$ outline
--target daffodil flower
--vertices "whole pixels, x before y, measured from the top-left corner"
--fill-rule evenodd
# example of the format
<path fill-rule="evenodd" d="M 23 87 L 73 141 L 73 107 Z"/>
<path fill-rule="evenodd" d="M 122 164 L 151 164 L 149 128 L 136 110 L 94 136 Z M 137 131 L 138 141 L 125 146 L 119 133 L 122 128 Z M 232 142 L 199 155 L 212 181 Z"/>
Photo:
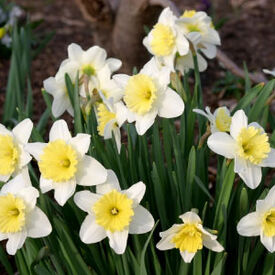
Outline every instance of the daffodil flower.
<path fill-rule="evenodd" d="M 98 125 L 97 129 L 100 136 L 104 136 L 104 139 L 108 139 L 112 138 L 112 134 L 114 134 L 115 141 L 117 146 L 118 152 L 120 152 L 121 146 L 121 136 L 120 129 L 123 124 L 127 119 L 128 111 L 124 104 L 120 101 L 115 103 L 113 102 L 113 98 L 106 99 L 102 93 L 100 93 L 103 100 L 103 102 L 96 105 L 96 114 Z"/>
<path fill-rule="evenodd" d="M 235 164 L 234 171 L 239 174 L 239 175 L 247 186 L 253 189 L 259 185 L 262 177 L 261 167 L 275 167 L 275 151 L 270 145 L 268 137 L 263 128 L 259 124 L 255 122 L 248 124 L 248 120 L 243 110 L 239 110 L 232 117 L 230 129 L 230 135 L 223 132 L 217 132 L 211 135 L 208 139 L 208 145 L 211 150 L 229 159 L 235 159 Z"/>
<path fill-rule="evenodd" d="M 205 12 L 201 11 L 197 12 L 194 10 L 186 11 L 177 21 L 177 23 L 189 41 L 191 41 L 206 57 L 211 59 L 215 57 L 217 51 L 216 46 L 221 44 L 220 38 L 218 33 L 214 27 L 211 19 Z M 197 34 L 201 35 L 199 41 L 197 39 Z"/>
<path fill-rule="evenodd" d="M 108 170 L 108 176 L 107 181 L 103 184 L 96 186 L 96 194 L 89 191 L 81 191 L 76 193 L 74 197 L 74 201 L 79 208 L 88 213 L 81 226 L 80 233 L 80 239 L 87 244 L 96 243 L 108 237 L 111 248 L 118 254 L 123 254 L 126 248 L 128 236 L 128 234 L 142 234 L 148 232 L 153 228 L 154 220 L 149 211 L 139 204 L 143 197 L 146 189 L 145 184 L 141 182 L 136 183 L 126 190 L 121 190 L 119 184 L 118 180 L 115 174 L 112 170 Z"/>
<path fill-rule="evenodd" d="M 68 66 L 64 65 L 68 62 L 63 62 L 59 69 L 59 70 L 55 76 L 56 77 L 50 77 L 43 81 L 43 84 L 45 91 L 53 96 L 52 111 L 52 113 L 56 118 L 59 117 L 66 111 L 72 116 L 74 116 L 74 112 L 68 93 L 65 81 L 65 76 L 66 72 L 70 77 L 72 82 L 73 81 L 75 80 L 77 74 L 77 70 L 71 66 Z"/>
<path fill-rule="evenodd" d="M 110 70 L 108 65 L 105 65 L 103 68 L 98 71 L 97 76 L 94 80 L 95 81 L 90 81 L 88 84 L 88 93 L 91 98 L 94 96 L 94 91 L 99 94 L 99 91 L 108 99 L 112 98 L 113 102 L 115 103 L 121 100 L 123 96 L 123 93 L 121 89 L 117 84 L 111 77 L 111 70 Z M 87 96 L 87 92 L 85 86 L 86 85 L 81 85 L 80 90 L 80 95 L 84 98 L 88 97 Z"/>
<path fill-rule="evenodd" d="M 165 231 L 160 233 L 161 240 L 157 243 L 156 247 L 161 250 L 167 250 L 171 249 L 176 248 L 180 250 L 180 254 L 183 259 L 186 263 L 190 263 L 197 252 L 203 248 L 204 246 L 211 250 L 216 252 L 220 252 L 224 250 L 222 246 L 217 240 L 217 236 L 210 233 L 203 227 L 202 222 L 200 218 L 195 212 L 190 211 L 181 215 L 180 218 L 183 222 L 183 224 L 174 224 L 172 227 Z"/>
<path fill-rule="evenodd" d="M 237 229 L 238 233 L 242 236 L 259 236 L 262 243 L 266 248 L 271 253 L 275 252 L 275 185 L 270 190 L 266 197 L 262 200 L 258 200 L 256 204 L 256 211 L 248 214 L 241 219 L 237 225 Z"/>
<path fill-rule="evenodd" d="M 58 120 L 53 125 L 49 134 L 49 143 L 43 143 L 39 142 L 33 143 L 29 143 L 26 148 L 34 157 L 38 162 L 39 169 L 41 173 L 40 180 L 40 186 L 42 193 L 44 193 L 54 189 L 54 198 L 62 207 L 66 202 L 75 192 L 76 184 L 84 186 L 90 186 L 100 184 L 106 181 L 107 171 L 97 160 L 86 154 L 89 148 L 90 142 L 90 135 L 86 134 L 77 134 L 73 139 L 64 120 Z"/>
<path fill-rule="evenodd" d="M 135 122 L 136 130 L 139 135 L 143 135 L 153 124 L 157 115 L 161 117 L 172 118 L 180 116 L 184 110 L 184 103 L 180 96 L 167 85 L 170 83 L 170 70 L 166 67 L 159 67 L 154 58 L 152 58 L 143 68 L 138 74 L 131 76 L 120 74 L 114 75 L 113 78 L 120 86 L 124 92 L 124 101 L 129 111 L 128 114 L 128 122 Z"/>
<path fill-rule="evenodd" d="M 275 77 L 275 67 L 273 70 L 263 69 L 263 72 L 266 74 L 268 74 L 272 76 L 273 77 Z"/>
<path fill-rule="evenodd" d="M 228 107 L 220 107 L 215 110 L 214 114 L 212 114 L 209 107 L 206 107 L 205 109 L 205 113 L 203 110 L 197 109 L 193 109 L 194 112 L 204 116 L 209 120 L 211 129 L 211 133 L 220 132 L 229 132 L 230 130 L 231 120 L 230 111 L 226 108 Z"/>
<path fill-rule="evenodd" d="M 188 53 L 189 49 L 189 44 L 183 33 L 176 24 L 176 20 L 177 18 L 170 9 L 169 7 L 164 9 L 160 15 L 157 23 L 146 37 L 144 38 L 143 43 L 150 53 L 154 55 L 158 59 L 161 64 L 169 67 L 171 71 L 174 71 L 174 62 L 176 54 L 184 55 Z"/>
<path fill-rule="evenodd" d="M 100 69 L 107 65 L 112 73 L 117 70 L 121 67 L 121 60 L 114 58 L 108 58 L 107 60 L 107 55 L 106 51 L 102 48 L 98 46 L 94 46 L 85 51 L 78 45 L 73 43 L 68 46 L 68 58 L 65 62 L 66 66 L 70 66 L 76 68 L 76 71 L 79 71 L 79 78 L 83 75 L 87 75 L 88 77 L 92 77 L 96 76 Z"/>
<path fill-rule="evenodd" d="M 22 247 L 27 237 L 36 238 L 44 237 L 50 234 L 52 230 L 51 225 L 46 215 L 36 205 L 37 198 L 39 197 L 39 193 L 37 189 L 32 186 L 30 181 L 25 178 L 21 173 L 3 186 L 0 192 L 0 241 L 3 240 L 8 239 L 6 246 L 7 254 L 14 255 L 18 249 Z"/>
<path fill-rule="evenodd" d="M 26 119 L 21 121 L 18 125 L 14 127 L 12 131 L 9 131 L 4 125 L 0 124 L 0 181 L 4 182 L 8 181 L 10 177 L 13 177 L 22 172 L 22 170 L 27 170 L 27 164 L 31 161 L 32 157 L 30 155 L 25 149 L 26 144 L 27 144 L 32 131 L 33 125 L 32 121 L 30 119 Z"/>

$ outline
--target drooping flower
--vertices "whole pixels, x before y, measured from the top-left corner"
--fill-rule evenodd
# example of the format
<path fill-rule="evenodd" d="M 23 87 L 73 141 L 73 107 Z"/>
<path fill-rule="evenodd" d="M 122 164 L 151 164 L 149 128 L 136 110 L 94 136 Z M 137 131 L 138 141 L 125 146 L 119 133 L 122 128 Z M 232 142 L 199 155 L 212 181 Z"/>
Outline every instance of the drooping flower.
<path fill-rule="evenodd" d="M 37 189 L 33 187 L 28 179 L 21 174 L 20 174 L 3 186 L 0 192 L 0 241 L 3 240 L 8 239 L 6 246 L 7 254 L 14 255 L 18 249 L 22 247 L 27 237 L 36 238 L 44 237 L 50 234 L 52 230 L 51 225 L 46 215 L 36 205 L 37 198 L 39 197 L 39 193 Z"/>
<path fill-rule="evenodd" d="M 189 44 L 183 33 L 180 30 L 176 23 L 177 18 L 170 9 L 171 8 L 167 7 L 162 12 L 159 17 L 158 21 L 148 35 L 144 38 L 143 43 L 150 53 L 154 55 L 158 60 L 161 64 L 169 67 L 171 71 L 174 71 L 174 62 L 176 54 L 185 55 L 189 50 Z"/>
<path fill-rule="evenodd" d="M 76 81 L 75 80 L 77 74 L 77 70 L 72 66 L 68 66 L 67 62 L 63 62 L 60 67 L 59 70 L 55 76 L 56 77 L 50 77 L 43 81 L 44 90 L 53 96 L 52 109 L 52 113 L 56 118 L 59 117 L 66 111 L 72 116 L 74 116 L 74 112 L 68 93 L 65 80 L 65 74 L 67 73 L 72 81 Z"/>
<path fill-rule="evenodd" d="M 264 200 L 258 200 L 256 204 L 256 211 L 248 214 L 242 218 L 239 222 L 237 226 L 237 230 L 240 235 L 245 236 L 259 236 L 262 243 L 266 248 L 271 253 L 275 252 L 275 186 L 273 186 L 268 193 Z"/>
<path fill-rule="evenodd" d="M 96 194 L 89 191 L 81 191 L 76 193 L 74 197 L 74 201 L 79 208 L 88 213 L 81 226 L 80 233 L 80 237 L 83 242 L 89 244 L 99 242 L 108 236 L 111 248 L 118 254 L 123 254 L 126 248 L 128 236 L 128 234 L 142 234 L 148 232 L 153 228 L 154 220 L 149 211 L 139 204 L 143 197 L 146 189 L 144 183 L 140 182 L 136 183 L 126 190 L 121 190 L 119 184 L 118 180 L 115 174 L 112 170 L 108 170 L 108 174 L 107 181 L 103 184 L 96 186 Z"/>
<path fill-rule="evenodd" d="M 114 134 L 115 141 L 117 146 L 118 152 L 120 152 L 121 146 L 121 136 L 120 129 L 123 124 L 127 119 L 128 112 L 126 107 L 121 101 L 114 103 L 112 98 L 106 99 L 102 93 L 101 96 L 104 102 L 96 104 L 96 114 L 98 125 L 97 129 L 100 136 L 104 136 L 104 139 L 108 139 L 112 138 L 112 134 Z"/>
<path fill-rule="evenodd" d="M 77 134 L 73 139 L 64 120 L 58 120 L 53 125 L 49 134 L 49 143 L 42 143 L 38 142 L 29 144 L 26 148 L 34 157 L 38 162 L 39 169 L 41 173 L 40 180 L 40 186 L 42 193 L 44 193 L 54 189 L 54 196 L 57 201 L 62 207 L 66 202 L 75 192 L 76 184 L 86 186 L 96 185 L 105 182 L 107 175 L 107 171 L 97 160 L 86 154 L 89 148 L 90 142 L 90 135 L 86 134 Z"/>
<path fill-rule="evenodd" d="M 209 120 L 211 129 L 211 133 L 220 132 L 229 132 L 230 130 L 231 120 L 230 111 L 226 108 L 228 107 L 220 107 L 215 110 L 214 114 L 211 113 L 209 107 L 206 107 L 205 110 L 207 111 L 203 112 L 205 111 L 198 109 L 193 109 L 194 112 L 204 116 Z"/>
<path fill-rule="evenodd" d="M 239 174 L 239 175 L 247 186 L 253 189 L 259 185 L 262 177 L 261 167 L 275 167 L 275 150 L 270 147 L 269 139 L 263 128 L 259 124 L 255 122 L 248 124 L 248 120 L 243 110 L 239 110 L 233 115 L 230 128 L 230 135 L 223 132 L 216 132 L 209 137 L 207 142 L 210 149 L 216 153 L 230 159 L 234 159 L 235 163 L 234 171 Z"/>
<path fill-rule="evenodd" d="M 224 250 L 221 244 L 217 241 L 217 237 L 209 232 L 203 227 L 202 222 L 200 218 L 196 213 L 190 211 L 181 215 L 180 218 L 183 222 L 183 224 L 174 224 L 172 227 L 165 231 L 160 233 L 161 240 L 156 245 L 158 249 L 162 250 L 166 250 L 176 248 L 180 250 L 180 253 L 183 259 L 186 263 L 190 263 L 197 252 L 203 248 L 204 246 L 211 250 L 216 252 L 220 252 Z"/>
<path fill-rule="evenodd" d="M 143 135 L 153 124 L 157 115 L 161 117 L 172 118 L 179 116 L 184 112 L 184 103 L 180 96 L 167 85 L 170 83 L 170 70 L 166 67 L 159 67 L 154 58 L 152 58 L 143 68 L 138 74 L 131 76 L 120 74 L 112 76 L 113 78 L 120 86 L 124 92 L 124 101 L 129 111 L 128 114 L 128 122 L 135 122 L 136 130 L 139 135 Z"/>
<path fill-rule="evenodd" d="M 181 17 L 177 20 L 177 24 L 178 24 L 188 40 L 192 42 L 196 48 L 200 50 L 206 57 L 211 59 L 215 57 L 217 51 L 216 46 L 221 44 L 219 34 L 215 29 L 211 19 L 205 12 L 201 11 L 197 12 L 194 10 L 186 10 Z M 199 40 L 197 35 L 200 36 Z"/>
<path fill-rule="evenodd" d="M 16 127 L 14 127 L 12 131 L 9 131 L 4 125 L 0 124 L 0 181 L 7 182 L 11 176 L 15 176 L 25 170 L 25 168 L 27 172 L 27 165 L 32 159 L 29 153 L 24 149 L 28 141 L 32 131 L 33 125 L 32 121 L 29 119 L 25 119 L 19 123 Z"/>

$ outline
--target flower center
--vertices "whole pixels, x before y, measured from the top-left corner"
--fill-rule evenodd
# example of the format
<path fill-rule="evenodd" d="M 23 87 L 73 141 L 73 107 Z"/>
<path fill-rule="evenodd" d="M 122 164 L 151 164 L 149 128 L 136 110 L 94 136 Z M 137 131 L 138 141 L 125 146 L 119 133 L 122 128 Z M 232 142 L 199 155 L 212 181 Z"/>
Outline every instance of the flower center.
<path fill-rule="evenodd" d="M 202 33 L 202 30 L 199 24 L 200 23 L 188 23 L 187 22 L 186 27 L 189 32 L 197 32 Z"/>
<path fill-rule="evenodd" d="M 99 135 L 104 136 L 104 130 L 106 126 L 106 124 L 110 121 L 115 119 L 116 117 L 115 113 L 109 111 L 105 104 L 101 103 L 99 103 L 97 108 L 98 126 L 97 128 Z"/>
<path fill-rule="evenodd" d="M 3 233 L 14 233 L 20 231 L 25 224 L 25 206 L 24 201 L 20 198 L 15 197 L 14 195 L 9 193 L 9 194 L 2 196 L 0 196 L 0 232 Z"/>
<path fill-rule="evenodd" d="M 263 220 L 263 230 L 264 234 L 268 237 L 274 237 L 275 235 L 275 208 L 271 208 L 268 212 L 265 213 Z"/>
<path fill-rule="evenodd" d="M 96 223 L 101 226 L 107 231 L 115 232 L 116 231 L 121 231 L 125 229 L 130 223 L 134 214 L 134 212 L 132 208 L 133 200 L 129 199 L 126 195 L 119 192 L 113 189 L 112 191 L 104 195 L 93 205 L 92 210 L 94 211 L 96 218 Z"/>
<path fill-rule="evenodd" d="M 82 69 L 83 74 L 85 74 L 89 76 L 95 75 L 95 69 L 90 65 L 84 65 L 83 64 Z"/>
<path fill-rule="evenodd" d="M 77 154 L 75 150 L 71 146 L 67 144 L 62 140 L 56 140 L 52 142 L 49 142 L 45 148 L 44 147 L 43 153 L 39 162 L 39 168 L 41 173 L 44 178 L 53 180 L 55 182 L 61 182 L 66 181 L 70 179 L 75 175 L 77 168 L 78 161 L 77 158 Z"/>
<path fill-rule="evenodd" d="M 187 18 L 191 18 L 196 14 L 196 10 L 185 10 L 182 16 L 180 17 L 184 18 L 183 17 Z"/>
<path fill-rule="evenodd" d="M 152 106 L 156 98 L 156 94 L 157 90 L 152 78 L 146 75 L 142 74 L 136 74 L 138 75 L 131 76 L 126 86 L 124 100 L 129 110 L 140 115 L 143 115 L 151 110 Z"/>
<path fill-rule="evenodd" d="M 218 108 L 216 119 L 216 126 L 219 131 L 224 132 L 229 132 L 230 130 L 231 121 L 231 117 L 227 114 L 224 108 Z"/>
<path fill-rule="evenodd" d="M 172 29 L 168 26 L 158 23 L 153 28 L 152 32 L 152 36 L 151 47 L 154 54 L 160 56 L 166 56 L 172 53 L 173 49 L 175 45 L 175 36 L 173 33 Z"/>
<path fill-rule="evenodd" d="M 262 162 L 262 160 L 266 158 L 271 149 L 270 150 L 270 145 L 268 141 L 268 137 L 266 133 L 262 133 L 261 129 L 256 128 L 252 126 L 249 126 L 251 127 L 241 129 L 241 130 L 237 138 L 238 149 L 238 153 L 240 157 L 250 161 L 250 162 L 254 164 L 258 164 Z"/>
<path fill-rule="evenodd" d="M 180 249 L 181 252 L 186 251 L 190 253 L 194 253 L 198 250 L 202 249 L 203 245 L 202 240 L 202 235 L 201 231 L 197 228 L 196 224 L 183 224 L 179 230 L 172 239 L 171 242 L 174 243 L 175 247 L 179 249 Z"/>
<path fill-rule="evenodd" d="M 8 135 L 0 135 L 0 174 L 3 175 L 8 175 L 14 172 L 17 163 L 19 158 L 19 151 L 17 147 L 13 141 L 12 137 Z"/>

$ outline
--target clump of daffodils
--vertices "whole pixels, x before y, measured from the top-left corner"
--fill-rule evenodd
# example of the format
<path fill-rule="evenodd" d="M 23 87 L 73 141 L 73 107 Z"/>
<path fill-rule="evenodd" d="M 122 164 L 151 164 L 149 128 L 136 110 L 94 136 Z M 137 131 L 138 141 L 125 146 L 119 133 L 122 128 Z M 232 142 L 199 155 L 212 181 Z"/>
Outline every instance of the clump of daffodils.
<path fill-rule="evenodd" d="M 223 132 L 215 132 L 209 137 L 207 143 L 210 149 L 216 153 L 224 156 L 229 159 L 234 159 L 234 171 L 239 174 L 239 175 L 247 186 L 254 189 L 260 184 L 262 176 L 261 167 L 275 167 L 275 149 L 271 148 L 268 136 L 260 125 L 255 122 L 248 124 L 248 119 L 243 110 L 239 110 L 232 117 L 230 128 L 230 134 Z"/>
<path fill-rule="evenodd" d="M 144 37 L 143 43 L 150 53 L 154 55 L 154 56 L 161 65 L 166 66 L 172 71 L 178 70 L 183 74 L 190 69 L 194 69 L 193 55 L 196 54 L 197 58 L 199 71 L 204 71 L 207 67 L 207 63 L 204 57 L 213 58 L 216 56 L 217 46 L 220 45 L 220 38 L 218 33 L 215 29 L 211 18 L 206 13 L 201 11 L 197 12 L 193 10 L 186 10 L 178 19 L 169 8 L 165 8 L 161 13 L 157 23 L 145 38 Z"/>
<path fill-rule="evenodd" d="M 220 252 L 224 250 L 223 246 L 217 241 L 217 236 L 212 234 L 208 231 L 202 226 L 202 222 L 199 216 L 194 212 L 190 211 L 181 215 L 180 218 L 183 222 L 183 224 L 174 224 L 172 227 L 165 231 L 160 233 L 161 240 L 157 243 L 157 248 L 161 250 L 166 250 L 175 248 L 179 249 L 181 256 L 186 263 L 190 263 L 197 252 L 203 248 L 204 246 L 211 250 L 216 252 Z"/>
<path fill-rule="evenodd" d="M 264 200 L 258 200 L 256 204 L 256 211 L 248 214 L 242 218 L 239 222 L 237 226 L 237 230 L 240 235 L 245 236 L 259 236 L 262 243 L 266 248 L 271 253 L 275 252 L 275 186 L 273 186 L 268 193 Z"/>
<path fill-rule="evenodd" d="M 88 214 L 82 224 L 80 231 L 80 237 L 83 242 L 89 244 L 99 242 L 107 237 L 108 237 L 110 246 L 117 254 L 124 254 L 127 244 L 128 234 L 142 234 L 148 232 L 153 228 L 154 220 L 152 216 L 140 203 L 144 195 L 146 188 L 144 183 L 140 182 L 136 183 L 126 190 L 121 190 L 118 179 L 112 170 L 108 170 L 108 176 L 106 182 L 96 187 L 96 194 L 89 191 L 81 191 L 75 194 L 74 200 L 78 207 Z"/>

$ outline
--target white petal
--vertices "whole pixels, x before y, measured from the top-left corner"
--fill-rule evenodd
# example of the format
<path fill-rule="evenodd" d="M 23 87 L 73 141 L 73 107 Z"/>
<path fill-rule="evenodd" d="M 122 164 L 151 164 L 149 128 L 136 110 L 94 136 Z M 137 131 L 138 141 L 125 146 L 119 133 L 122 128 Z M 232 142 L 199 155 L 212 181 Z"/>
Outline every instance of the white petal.
<path fill-rule="evenodd" d="M 43 81 L 43 86 L 47 93 L 48 93 L 55 97 L 61 96 L 63 94 L 59 86 L 55 77 L 50 77 Z M 63 77 L 64 79 L 64 74 Z"/>
<path fill-rule="evenodd" d="M 106 59 L 107 55 L 106 51 L 98 46 L 93 46 L 85 52 L 84 56 L 84 60 L 88 63 L 90 63 L 98 70 L 102 68 L 105 64 Z"/>
<path fill-rule="evenodd" d="M 234 171 L 239 174 L 239 175 L 247 186 L 252 189 L 253 189 L 257 188 L 261 181 L 262 176 L 261 167 L 253 164 L 249 161 L 244 160 L 238 157 L 236 157 L 235 160 L 235 164 Z"/>
<path fill-rule="evenodd" d="M 35 238 L 39 238 L 44 237 L 50 234 L 52 230 L 52 227 L 49 221 L 47 216 L 45 214 L 40 208 L 36 207 L 28 214 L 27 221 L 27 225 L 26 223 L 27 229 L 27 233 L 28 237 Z"/>
<path fill-rule="evenodd" d="M 210 237 L 207 235 L 203 235 L 203 245 L 209 249 L 216 252 L 220 252 L 224 250 L 223 246 L 215 239 L 214 240 Z"/>
<path fill-rule="evenodd" d="M 13 128 L 12 132 L 14 136 L 15 136 L 17 140 L 23 144 L 26 144 L 28 141 L 30 137 L 32 130 L 33 126 L 33 122 L 28 118 L 20 122 L 17 126 Z"/>
<path fill-rule="evenodd" d="M 89 156 L 85 155 L 84 156 L 80 163 L 79 164 L 78 170 L 76 175 L 77 183 L 77 184 L 85 186 L 91 186 L 103 183 L 106 181 L 107 175 L 107 170 L 95 159 Z"/>
<path fill-rule="evenodd" d="M 3 186 L 1 190 L 1 193 L 9 193 L 16 194 L 21 190 L 30 186 L 31 186 L 31 182 L 29 181 L 27 181 L 26 177 L 23 176 L 25 175 L 19 174 L 18 175 Z"/>
<path fill-rule="evenodd" d="M 101 196 L 97 194 L 91 192 L 87 190 L 82 191 L 78 192 L 74 195 L 74 201 L 77 206 L 82 210 L 86 212 L 91 213 L 93 212 L 92 209 L 93 204 L 101 198 Z"/>
<path fill-rule="evenodd" d="M 118 179 L 116 175 L 113 170 L 108 169 L 107 172 L 107 177 L 106 181 L 102 184 L 96 186 L 96 192 L 99 194 L 104 194 L 109 192 L 115 189 L 119 191 L 121 190 L 120 187 Z"/>
<path fill-rule="evenodd" d="M 135 204 L 139 204 L 143 197 L 145 193 L 146 189 L 146 187 L 144 183 L 140 181 L 141 182 L 136 183 L 126 190 L 124 192 L 130 199 L 134 200 L 134 202 Z"/>
<path fill-rule="evenodd" d="M 190 263 L 195 255 L 195 253 L 189 253 L 188 251 L 184 251 L 179 253 L 181 254 L 181 255 L 185 263 Z"/>
<path fill-rule="evenodd" d="M 115 71 L 119 70 L 122 64 L 122 63 L 119 59 L 113 58 L 108 58 L 106 61 L 106 62 L 108 65 L 111 71 L 111 72 L 115 72 Z"/>
<path fill-rule="evenodd" d="M 273 186 L 269 191 L 265 198 L 262 200 L 257 200 L 256 205 L 256 210 L 259 214 L 263 215 L 272 208 L 274 208 L 275 206 L 275 186 Z"/>
<path fill-rule="evenodd" d="M 264 167 L 270 167 L 274 168 L 275 166 L 275 149 L 271 148 L 271 150 L 268 155 L 267 158 L 266 158 L 262 161 L 263 162 L 259 164 L 259 166 Z"/>
<path fill-rule="evenodd" d="M 88 134 L 80 134 L 82 133 L 78 134 L 70 140 L 70 144 L 76 149 L 79 154 L 80 154 L 81 158 L 88 152 L 90 144 L 90 135 Z"/>
<path fill-rule="evenodd" d="M 0 134 L 5 135 L 7 135 L 12 136 L 12 132 L 7 129 L 3 124 L 0 124 Z"/>
<path fill-rule="evenodd" d="M 189 43 L 187 39 L 185 37 L 183 33 L 179 32 L 177 36 L 178 36 L 177 40 L 176 40 L 178 51 L 181 56 L 187 54 L 189 50 Z"/>
<path fill-rule="evenodd" d="M 52 180 L 47 179 L 43 178 L 42 174 L 40 177 L 40 188 L 42 193 L 45 193 L 53 189 L 54 189 L 54 184 L 53 186 Z"/>
<path fill-rule="evenodd" d="M 234 158 L 235 154 L 235 148 L 236 144 L 234 140 L 231 136 L 226 133 L 222 132 L 218 132 L 214 133 L 208 138 L 207 143 L 209 148 L 214 152 L 225 157 L 230 159 Z"/>
<path fill-rule="evenodd" d="M 138 205 L 134 210 L 134 215 L 130 224 L 129 229 L 129 233 L 132 234 L 141 234 L 149 232 L 153 228 L 154 224 L 154 219 L 150 212 L 142 206 L 140 205 Z"/>
<path fill-rule="evenodd" d="M 136 124 L 135 122 L 136 129 L 138 134 L 141 135 L 145 134 L 145 133 L 153 124 L 155 120 L 157 113 L 157 111 L 152 111 L 142 116 L 137 116 L 136 119 Z"/>
<path fill-rule="evenodd" d="M 68 128 L 67 123 L 66 124 L 65 120 L 57 120 L 52 126 L 50 130 L 49 136 L 49 140 L 52 141 L 59 139 L 61 139 L 65 141 L 66 142 L 71 139 L 71 135 Z"/>
<path fill-rule="evenodd" d="M 181 220 L 185 223 L 201 223 L 201 219 L 200 218 L 195 212 L 189 211 L 179 216 Z"/>
<path fill-rule="evenodd" d="M 173 225 L 172 227 L 167 230 L 163 232 L 160 232 L 161 239 L 156 245 L 156 247 L 160 250 L 167 250 L 175 248 L 175 244 L 172 241 L 172 240 L 176 233 L 179 229 L 179 225 Z"/>
<path fill-rule="evenodd" d="M 261 218 L 257 212 L 253 212 L 248 214 L 241 219 L 237 225 L 237 229 L 238 233 L 242 236 L 256 236 L 260 235 L 262 223 L 261 220 Z"/>
<path fill-rule="evenodd" d="M 8 234 L 6 233 L 1 233 L 0 231 L 0 241 L 4 240 L 8 238 Z"/>
<path fill-rule="evenodd" d="M 123 254 L 125 251 L 127 243 L 128 235 L 128 230 L 125 230 L 121 231 L 116 231 L 112 233 L 113 232 L 108 231 L 106 232 L 109 239 L 109 243 L 111 248 L 115 251 L 116 254 Z"/>
<path fill-rule="evenodd" d="M 248 122 L 247 116 L 245 114 L 243 110 L 238 110 L 233 116 L 231 121 L 230 132 L 231 136 L 236 140 L 239 134 L 241 129 L 243 128 L 247 128 Z"/>
<path fill-rule="evenodd" d="M 27 203 L 28 207 L 31 209 L 33 209 L 35 207 L 37 198 L 39 197 L 39 193 L 37 189 L 31 186 L 29 186 L 18 190 L 16 193 L 18 196 L 24 199 L 25 203 Z"/>
<path fill-rule="evenodd" d="M 174 91 L 170 88 L 168 87 L 165 92 L 162 100 L 159 107 L 158 114 L 160 117 L 171 118 L 177 117 L 181 115 L 183 113 L 184 109 L 184 103 L 181 97 Z"/>
<path fill-rule="evenodd" d="M 28 152 L 38 161 L 40 160 L 40 156 L 42 155 L 44 148 L 47 144 L 46 143 L 36 142 L 34 143 L 28 143 L 25 147 L 24 149 Z"/>
<path fill-rule="evenodd" d="M 80 238 L 84 243 L 88 244 L 100 242 L 102 240 L 106 237 L 106 233 L 103 227 L 97 224 L 95 220 L 95 217 L 91 215 L 87 215 L 81 226 L 80 231 Z"/>
<path fill-rule="evenodd" d="M 205 48 L 202 48 L 200 49 L 207 58 L 211 59 L 215 57 L 216 57 L 217 51 L 217 49 L 215 45 L 207 43 L 205 43 L 203 44 Z"/>
<path fill-rule="evenodd" d="M 117 74 L 112 77 L 113 79 L 117 84 L 118 85 L 123 89 L 125 89 L 126 86 L 130 77 L 129 75 L 123 74 Z"/>
<path fill-rule="evenodd" d="M 80 46 L 74 43 L 73 43 L 68 46 L 68 55 L 69 59 L 71 59 L 76 61 L 80 61 L 84 52 Z"/>
<path fill-rule="evenodd" d="M 19 161 L 18 166 L 19 170 L 20 169 L 28 164 L 32 159 L 31 155 L 26 151 L 22 148 Z"/>
<path fill-rule="evenodd" d="M 9 179 L 11 175 L 12 174 L 5 175 L 1 175 L 0 173 L 0 181 L 3 182 L 7 182 Z"/>
<path fill-rule="evenodd" d="M 271 253 L 275 252 L 275 236 L 271 237 L 269 237 L 265 236 L 263 232 L 262 232 L 260 237 L 261 239 L 262 244 L 266 247 L 267 250 Z"/>
<path fill-rule="evenodd" d="M 26 239 L 27 235 L 26 231 L 21 231 L 21 232 L 10 234 L 9 237 L 8 241 L 6 245 L 6 249 L 8 254 L 13 255 L 15 255 L 16 251 L 22 247 Z"/>
<path fill-rule="evenodd" d="M 56 183 L 54 187 L 54 197 L 56 201 L 57 201 L 59 205 L 63 206 L 70 197 L 74 194 L 76 186 L 75 180 L 71 180 L 71 181 L 59 183 Z"/>
<path fill-rule="evenodd" d="M 67 95 L 65 94 L 66 95 L 61 94 L 63 95 L 57 97 L 57 96 L 54 97 L 52 105 L 52 112 L 53 116 L 57 118 L 61 116 L 69 107 L 71 104 Z"/>

